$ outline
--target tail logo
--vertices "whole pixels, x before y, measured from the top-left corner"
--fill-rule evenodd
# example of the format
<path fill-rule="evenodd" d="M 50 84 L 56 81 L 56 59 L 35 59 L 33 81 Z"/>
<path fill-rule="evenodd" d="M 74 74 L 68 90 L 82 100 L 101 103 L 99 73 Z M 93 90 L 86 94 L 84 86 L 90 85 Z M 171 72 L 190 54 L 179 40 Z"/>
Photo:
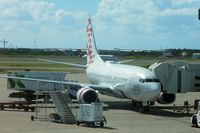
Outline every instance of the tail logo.
<path fill-rule="evenodd" d="M 90 64 L 94 62 L 93 58 L 94 60 L 95 54 L 93 52 L 93 47 L 92 42 L 93 44 L 92 39 L 92 30 L 91 21 L 89 17 L 88 20 L 88 24 L 86 28 L 87 35 L 88 39 L 87 44 L 87 56 L 89 56 L 89 60 L 90 58 L 89 63 Z"/>

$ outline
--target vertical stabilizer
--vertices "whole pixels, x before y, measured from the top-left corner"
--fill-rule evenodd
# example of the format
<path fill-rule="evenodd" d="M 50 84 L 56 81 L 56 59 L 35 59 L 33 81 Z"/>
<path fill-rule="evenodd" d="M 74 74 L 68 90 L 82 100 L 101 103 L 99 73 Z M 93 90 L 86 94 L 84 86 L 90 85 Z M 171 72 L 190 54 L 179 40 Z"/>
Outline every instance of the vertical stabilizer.
<path fill-rule="evenodd" d="M 99 63 L 103 63 L 103 61 L 98 54 L 96 46 L 96 44 L 93 31 L 93 30 L 91 21 L 90 14 L 87 20 L 87 25 L 86 29 L 87 37 L 87 64 L 90 65 L 88 64 Z"/>

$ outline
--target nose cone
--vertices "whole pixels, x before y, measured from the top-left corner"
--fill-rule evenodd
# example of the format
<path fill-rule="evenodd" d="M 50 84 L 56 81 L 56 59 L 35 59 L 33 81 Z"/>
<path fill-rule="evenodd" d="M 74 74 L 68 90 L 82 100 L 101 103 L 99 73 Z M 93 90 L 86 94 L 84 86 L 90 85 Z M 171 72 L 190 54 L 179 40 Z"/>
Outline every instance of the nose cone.
<path fill-rule="evenodd" d="M 147 101 L 152 102 L 150 101 L 155 101 L 159 98 L 161 91 L 161 87 L 160 83 L 152 83 L 147 85 L 145 91 L 146 89 L 146 93 L 144 93 L 143 97 L 143 101 Z"/>

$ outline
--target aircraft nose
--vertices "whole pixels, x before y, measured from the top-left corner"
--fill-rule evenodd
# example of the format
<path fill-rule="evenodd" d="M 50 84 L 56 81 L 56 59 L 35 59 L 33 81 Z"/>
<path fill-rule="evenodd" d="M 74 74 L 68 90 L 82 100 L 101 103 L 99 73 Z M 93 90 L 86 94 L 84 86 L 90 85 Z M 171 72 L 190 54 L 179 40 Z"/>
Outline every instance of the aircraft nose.
<path fill-rule="evenodd" d="M 150 89 L 151 93 L 150 91 L 151 95 L 151 99 L 154 101 L 158 99 L 160 95 L 161 91 L 161 85 L 159 83 L 155 83 L 151 85 L 150 84 Z"/>
<path fill-rule="evenodd" d="M 142 97 L 144 98 L 143 101 L 150 101 L 148 102 L 152 101 L 156 101 L 159 97 L 161 92 L 161 85 L 158 83 L 151 83 L 153 84 L 149 84 L 146 89 L 147 89 L 147 93 L 144 94 L 147 95 Z"/>

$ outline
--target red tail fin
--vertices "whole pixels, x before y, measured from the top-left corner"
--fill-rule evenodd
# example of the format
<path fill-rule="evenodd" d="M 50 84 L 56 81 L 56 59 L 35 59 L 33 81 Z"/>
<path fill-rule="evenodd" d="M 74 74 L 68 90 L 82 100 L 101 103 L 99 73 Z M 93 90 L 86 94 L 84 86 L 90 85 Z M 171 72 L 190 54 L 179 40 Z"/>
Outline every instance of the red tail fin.
<path fill-rule="evenodd" d="M 102 63 L 103 61 L 100 57 L 97 52 L 96 44 L 93 31 L 91 20 L 90 15 L 89 16 L 87 22 L 86 32 L 87 34 L 87 64 L 98 63 Z"/>

